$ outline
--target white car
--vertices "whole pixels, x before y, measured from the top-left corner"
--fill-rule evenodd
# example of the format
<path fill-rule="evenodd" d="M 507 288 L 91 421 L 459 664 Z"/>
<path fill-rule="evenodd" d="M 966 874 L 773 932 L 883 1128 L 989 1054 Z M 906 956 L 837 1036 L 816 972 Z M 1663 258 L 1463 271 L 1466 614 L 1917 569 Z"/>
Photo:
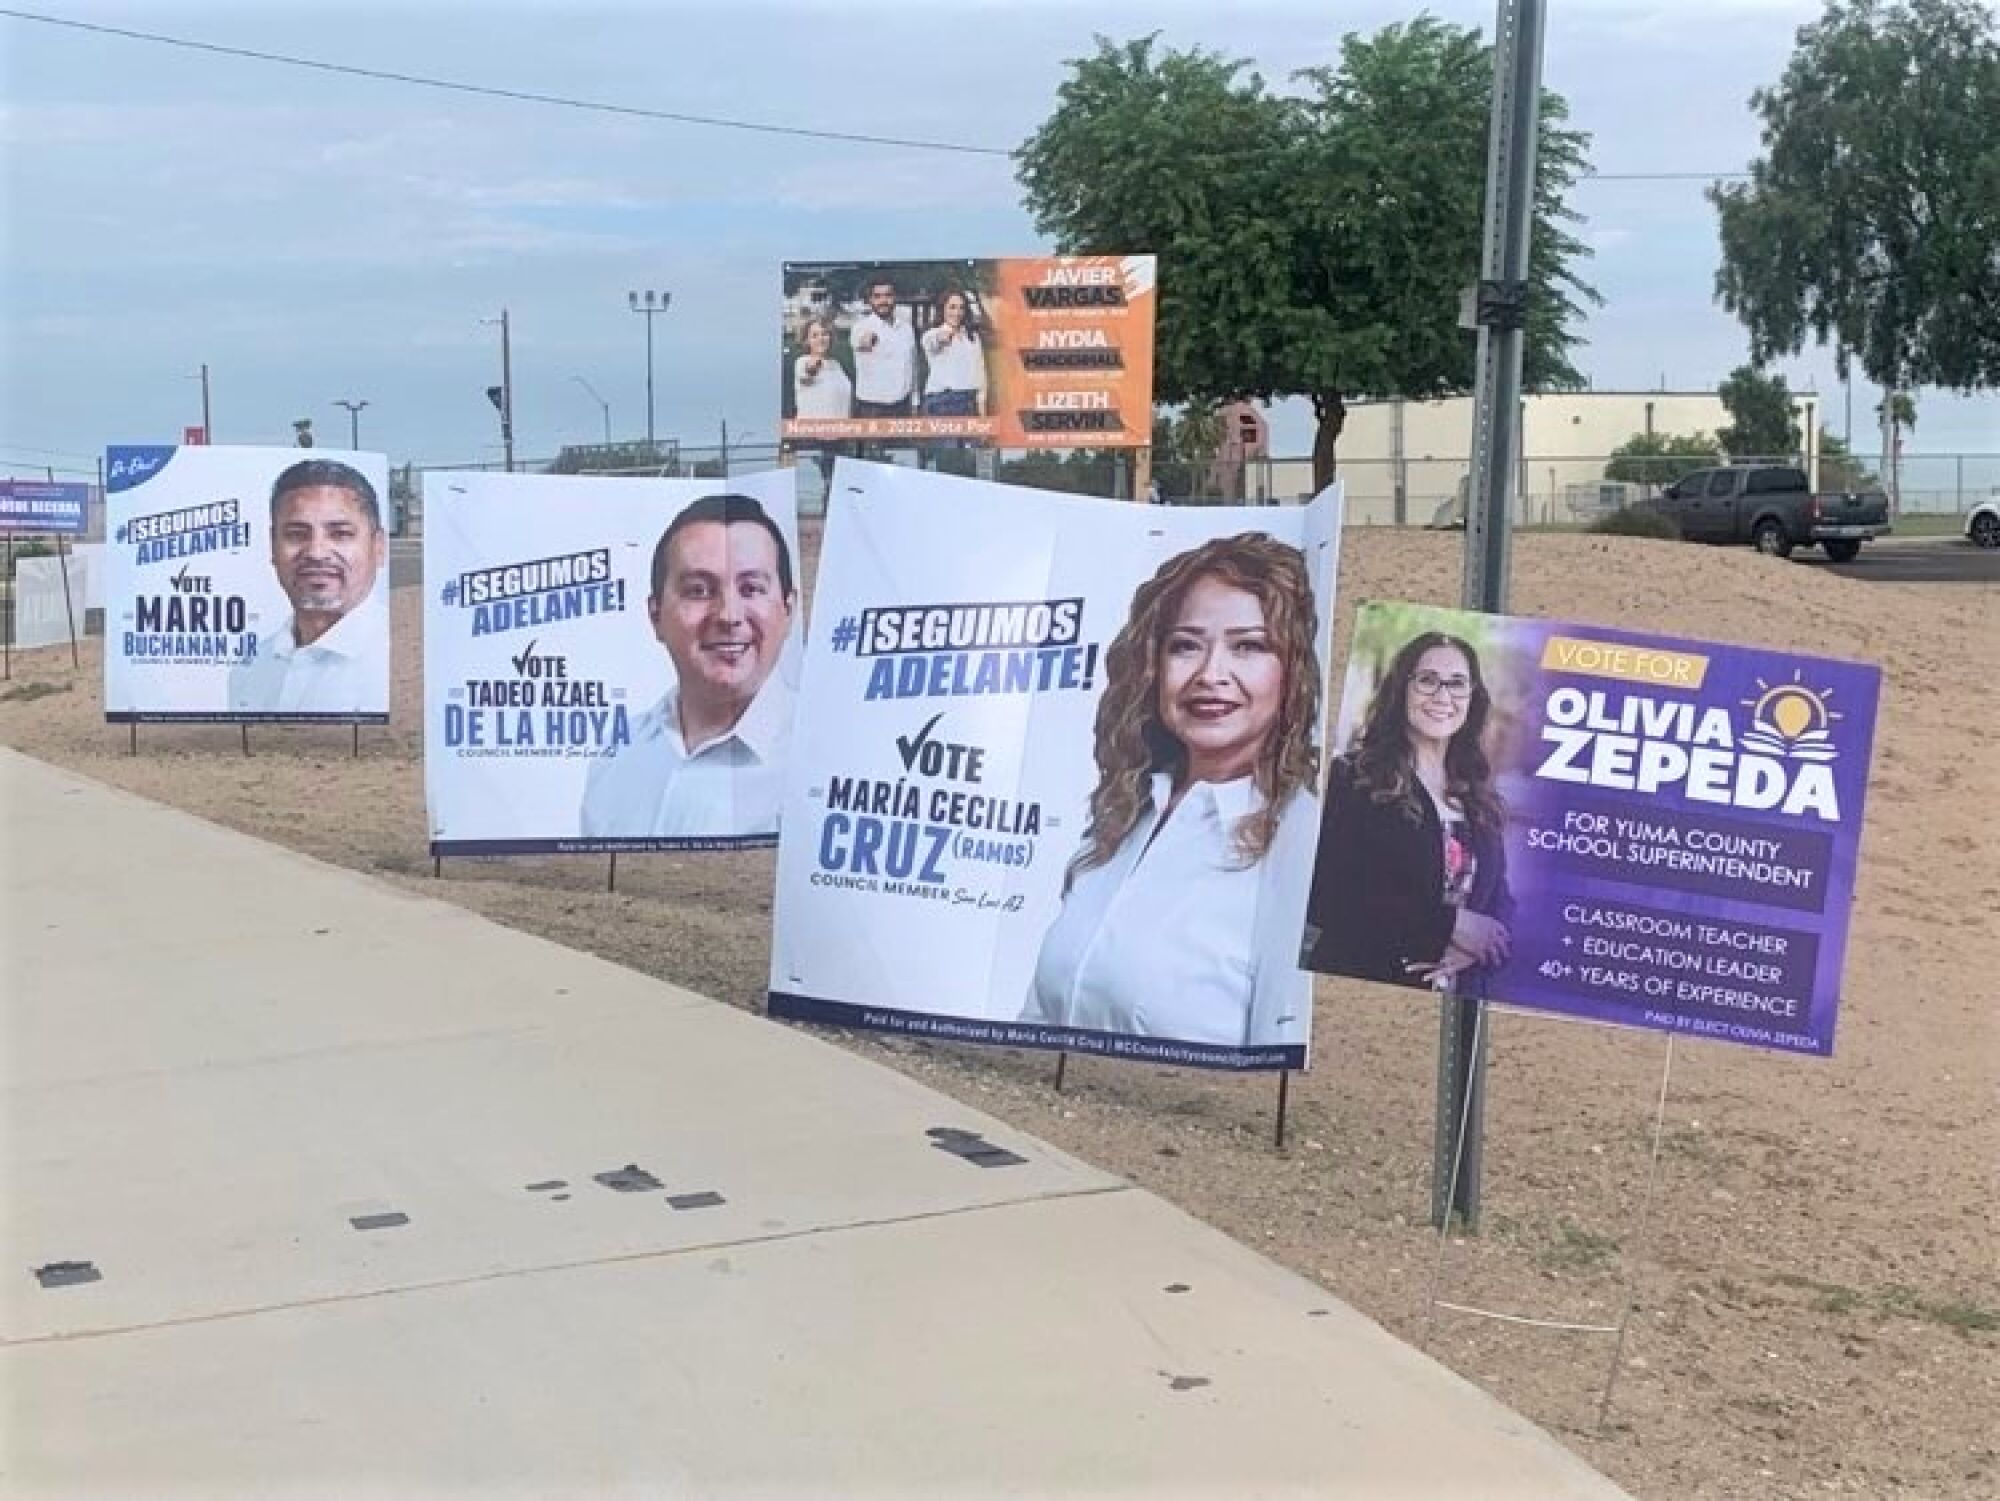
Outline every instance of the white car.
<path fill-rule="evenodd" d="M 1965 535 L 1974 545 L 1989 549 L 2000 548 L 2000 495 L 1980 503 L 1966 516 Z"/>

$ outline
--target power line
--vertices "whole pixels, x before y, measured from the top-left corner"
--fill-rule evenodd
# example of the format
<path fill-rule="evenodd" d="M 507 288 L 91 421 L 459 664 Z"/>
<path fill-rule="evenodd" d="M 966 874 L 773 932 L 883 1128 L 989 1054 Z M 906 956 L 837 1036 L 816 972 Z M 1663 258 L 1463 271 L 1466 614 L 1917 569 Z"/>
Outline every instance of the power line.
<path fill-rule="evenodd" d="M 1582 181 L 1624 182 L 1746 180 L 1753 175 L 1746 171 L 1712 172 L 1701 173 L 1686 172 L 1601 173 L 1587 170 L 1582 176 Z"/>
<path fill-rule="evenodd" d="M 215 55 L 500 100 L 779 136 L 990 157 L 1012 157 L 1012 150 L 1000 147 L 782 125 L 769 122 L 647 108 L 364 67 L 10 9 L 0 7 L 0 17 Z M 1608 173 L 1586 172 L 1584 181 L 1706 181 L 1749 176 L 1743 172 L 1697 173 L 1686 172 Z"/>
<path fill-rule="evenodd" d="M 756 121 L 652 109 L 356 66 L 2 8 L 1 17 L 217 55 L 470 95 L 586 111 L 774 135 L 975 155 L 1011 156 L 1008 150 L 967 144 L 798 127 Z"/>
<path fill-rule="evenodd" d="M 12 453 L 27 453 L 53 457 L 79 458 L 94 461 L 98 455 L 71 450 L 66 450 L 0 442 L 0 449 Z"/>

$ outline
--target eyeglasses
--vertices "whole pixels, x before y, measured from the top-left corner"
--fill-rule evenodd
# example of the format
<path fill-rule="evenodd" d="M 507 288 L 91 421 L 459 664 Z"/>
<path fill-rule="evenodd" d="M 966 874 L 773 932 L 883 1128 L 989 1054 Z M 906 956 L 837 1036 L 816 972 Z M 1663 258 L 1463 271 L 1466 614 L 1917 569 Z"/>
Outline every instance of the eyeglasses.
<path fill-rule="evenodd" d="M 1447 678 L 1429 670 L 1416 672 L 1411 680 L 1412 685 L 1418 695 L 1426 698 L 1435 697 L 1442 693 L 1454 701 L 1462 702 L 1469 698 L 1473 685 L 1468 676 L 1458 675 Z"/>

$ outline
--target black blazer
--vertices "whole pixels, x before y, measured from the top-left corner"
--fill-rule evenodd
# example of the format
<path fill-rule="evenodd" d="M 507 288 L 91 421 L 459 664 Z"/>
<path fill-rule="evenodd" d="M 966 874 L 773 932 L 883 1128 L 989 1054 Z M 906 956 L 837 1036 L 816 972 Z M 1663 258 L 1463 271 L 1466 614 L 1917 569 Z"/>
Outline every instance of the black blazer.
<path fill-rule="evenodd" d="M 1381 803 L 1358 784 L 1352 756 L 1342 756 L 1331 768 L 1307 913 L 1307 934 L 1300 964 L 1311 970 L 1416 986 L 1424 982 L 1406 971 L 1406 964 L 1434 962 L 1446 952 L 1456 912 L 1444 899 L 1443 825 L 1429 797 L 1419 795 L 1415 810 L 1402 803 Z M 1507 885 L 1504 841 L 1475 828 L 1468 831 L 1477 866 L 1466 907 L 1504 922 L 1511 920 L 1514 904 Z M 1473 985 L 1482 971 L 1466 972 Z"/>

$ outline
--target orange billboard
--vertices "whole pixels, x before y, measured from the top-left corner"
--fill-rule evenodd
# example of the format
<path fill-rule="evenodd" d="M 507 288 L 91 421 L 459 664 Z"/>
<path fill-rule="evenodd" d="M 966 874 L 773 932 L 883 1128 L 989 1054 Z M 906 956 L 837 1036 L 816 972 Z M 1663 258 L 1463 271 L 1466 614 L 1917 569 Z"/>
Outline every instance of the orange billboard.
<path fill-rule="evenodd" d="M 921 261 L 798 262 L 783 267 L 782 436 L 793 443 L 872 442 L 906 447 L 943 443 L 1013 449 L 1149 446 L 1151 439 L 1156 260 L 1148 255 Z"/>

